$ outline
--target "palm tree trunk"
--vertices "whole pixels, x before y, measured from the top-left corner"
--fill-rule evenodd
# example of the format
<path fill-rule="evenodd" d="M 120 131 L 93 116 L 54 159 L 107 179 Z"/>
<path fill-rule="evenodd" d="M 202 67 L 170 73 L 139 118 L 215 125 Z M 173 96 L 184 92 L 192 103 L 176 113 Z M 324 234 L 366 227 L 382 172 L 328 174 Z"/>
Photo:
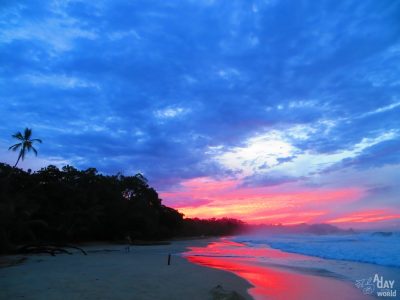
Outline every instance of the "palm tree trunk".
<path fill-rule="evenodd" d="M 20 158 L 21 158 L 21 154 L 19 154 L 18 158 L 13 168 L 15 168 L 19 162 Z"/>

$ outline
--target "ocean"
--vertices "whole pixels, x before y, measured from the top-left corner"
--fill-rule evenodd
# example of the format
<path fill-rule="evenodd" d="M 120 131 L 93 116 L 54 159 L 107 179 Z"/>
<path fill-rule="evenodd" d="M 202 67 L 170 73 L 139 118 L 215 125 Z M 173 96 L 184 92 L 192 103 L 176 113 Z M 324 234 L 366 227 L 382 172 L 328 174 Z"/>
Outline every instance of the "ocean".
<path fill-rule="evenodd" d="M 243 243 L 251 247 L 267 246 L 287 252 L 296 253 L 329 259 L 349 261 L 361 262 L 393 267 L 400 267 L 400 232 L 363 232 L 364 233 L 318 235 L 312 234 L 267 234 L 245 235 L 234 237 L 233 240 L 237 242 Z"/>

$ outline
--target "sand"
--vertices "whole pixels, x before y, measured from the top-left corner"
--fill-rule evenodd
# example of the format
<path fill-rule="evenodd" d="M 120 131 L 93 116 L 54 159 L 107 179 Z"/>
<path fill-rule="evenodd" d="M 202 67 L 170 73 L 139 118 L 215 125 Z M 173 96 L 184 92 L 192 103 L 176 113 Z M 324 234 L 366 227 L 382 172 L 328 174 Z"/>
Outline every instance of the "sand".
<path fill-rule="evenodd" d="M 178 254 L 185 250 L 188 245 L 206 245 L 208 241 L 204 240 L 190 241 L 176 241 L 169 245 L 149 246 L 130 246 L 130 252 L 125 252 L 125 245 L 97 245 L 82 247 L 90 253 L 86 256 L 78 252 L 71 255 L 64 254 L 53 257 L 46 255 L 29 255 L 28 259 L 17 265 L 0 268 L 0 299 L 30 299 L 34 300 L 51 299 L 60 299 L 64 300 L 73 299 L 136 299 L 145 300 L 166 299 L 170 300 L 179 299 L 202 300 L 215 298 L 215 287 L 219 285 L 225 290 L 234 290 L 246 299 L 251 299 L 246 290 L 250 287 L 249 283 L 232 273 L 200 266 L 190 263 Z M 168 253 L 172 254 L 171 265 L 167 265 Z M 6 260 L 18 260 L 20 257 L 7 257 Z"/>
<path fill-rule="evenodd" d="M 224 239 L 198 240 L 176 241 L 169 245 L 147 246 L 131 246 L 130 251 L 126 252 L 126 245 L 94 245 L 82 247 L 88 252 L 87 257 L 78 251 L 71 255 L 63 254 L 52 257 L 48 255 L 11 256 L 0 258 L 0 299 L 64 299 L 121 299 L 156 300 L 160 299 L 219 300 L 263 299 L 286 300 L 347 300 L 372 299 L 370 295 L 365 295 L 355 287 L 355 281 L 378 273 L 389 279 L 396 279 L 396 289 L 400 279 L 399 269 L 367 264 L 324 259 L 285 252 L 270 248 L 253 248 Z M 171 265 L 167 265 L 168 254 L 172 254 Z M 18 263 L 7 267 L 9 261 Z"/>

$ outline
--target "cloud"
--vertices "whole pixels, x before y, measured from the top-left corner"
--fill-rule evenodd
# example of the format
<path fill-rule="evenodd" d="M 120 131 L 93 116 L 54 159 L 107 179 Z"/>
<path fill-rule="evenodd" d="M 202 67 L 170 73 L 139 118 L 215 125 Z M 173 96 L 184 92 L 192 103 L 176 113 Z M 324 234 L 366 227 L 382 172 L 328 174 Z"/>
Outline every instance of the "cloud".
<path fill-rule="evenodd" d="M 400 101 L 398 101 L 383 107 L 380 107 L 372 111 L 364 113 L 359 117 L 364 117 L 389 111 L 396 108 L 400 106 Z"/>
<path fill-rule="evenodd" d="M 174 118 L 181 115 L 185 114 L 189 112 L 190 111 L 181 107 L 176 107 L 174 108 L 167 108 L 155 111 L 155 117 L 163 119 Z"/>
<path fill-rule="evenodd" d="M 127 31 L 119 31 L 113 32 L 108 34 L 109 39 L 113 41 L 114 41 L 126 38 L 132 38 L 140 41 L 141 37 L 134 29 Z"/>
<path fill-rule="evenodd" d="M 367 191 L 372 183 L 362 174 L 373 170 L 382 181 L 380 185 L 392 186 L 394 173 L 386 171 L 398 165 L 399 103 L 399 31 L 398 23 L 399 5 L 373 1 L 348 1 L 332 5 L 310 1 L 291 3 L 284 1 L 183 1 L 179 3 L 142 1 L 99 1 L 95 3 L 80 1 L 35 1 L 27 3 L 6 2 L 0 14 L 0 109 L 3 119 L 0 128 L 2 144 L 9 145 L 13 140 L 8 136 L 20 127 L 33 127 L 36 135 L 45 140 L 39 152 L 44 163 L 55 158 L 84 168 L 95 166 L 102 172 L 113 173 L 120 171 L 131 174 L 141 170 L 163 193 L 180 186 L 188 180 L 206 177 L 215 180 L 238 180 L 248 188 L 263 184 L 272 188 L 293 186 L 297 188 L 325 187 L 346 188 L 346 184 Z M 375 204 L 380 201 L 393 206 L 393 194 L 387 200 L 365 195 L 366 202 Z M 207 197 L 200 196 L 189 201 L 207 201 Z M 3 160 L 12 163 L 12 158 L 4 156 Z M 316 215 L 325 209 L 316 209 Z"/>
<path fill-rule="evenodd" d="M 360 223 L 370 223 L 391 220 L 399 220 L 400 218 L 400 213 L 398 213 L 386 210 L 370 210 L 368 211 L 360 212 L 356 212 L 339 218 L 333 219 L 328 221 L 328 223 L 345 223 L 349 224 Z"/>
<path fill-rule="evenodd" d="M 21 80 L 27 81 L 35 85 L 44 85 L 53 86 L 57 88 L 65 89 L 84 88 L 94 88 L 99 89 L 99 86 L 95 83 L 87 81 L 86 80 L 74 77 L 69 77 L 63 74 L 59 75 L 60 74 L 48 74 L 50 75 L 42 74 L 27 74 L 18 79 Z"/>
<path fill-rule="evenodd" d="M 275 186 L 287 183 L 294 182 L 301 180 L 303 178 L 298 178 L 284 175 L 280 174 L 274 174 L 268 173 L 266 174 L 257 174 L 250 176 L 245 177 L 243 180 L 243 186 Z"/>
<path fill-rule="evenodd" d="M 302 222 L 309 220 L 318 216 L 323 220 L 328 218 L 329 214 L 338 203 L 348 203 L 361 198 L 364 193 L 361 189 L 353 187 L 329 189 L 325 188 L 315 189 L 292 189 L 288 187 L 279 188 L 271 186 L 245 186 L 241 180 L 216 180 L 206 177 L 202 177 L 184 181 L 181 186 L 161 194 L 166 203 L 172 203 L 188 217 L 198 216 L 201 217 L 220 217 L 228 215 L 234 217 L 240 218 L 246 215 L 245 219 L 251 222 L 288 223 L 293 222 L 293 218 L 299 211 L 306 212 L 307 218 L 298 219 L 297 221 Z M 194 199 L 207 199 L 207 203 L 202 203 L 196 206 Z M 175 202 L 177 198 L 179 202 L 179 206 Z M 187 202 L 179 201 L 186 198 Z"/>
<path fill-rule="evenodd" d="M 243 146 L 235 147 L 227 151 L 219 150 L 221 153 L 216 155 L 216 160 L 228 169 L 238 170 L 247 175 L 254 173 L 258 169 L 263 166 L 271 167 L 278 164 L 278 159 L 281 157 L 287 157 L 293 155 L 297 150 L 289 143 L 282 138 L 280 132 L 271 132 L 260 135 L 248 139 Z"/>
<path fill-rule="evenodd" d="M 47 11 L 48 17 L 41 18 L 37 19 L 33 18 L 27 18 L 26 16 L 32 8 L 20 5 L 16 5 L 10 9 L 14 16 L 13 21 L 5 22 L 2 20 L 6 25 L 0 30 L 0 37 L 3 43 L 9 44 L 16 41 L 39 42 L 49 46 L 53 50 L 57 52 L 62 52 L 71 50 L 74 46 L 75 40 L 80 39 L 85 39 L 92 40 L 97 38 L 97 34 L 94 28 L 90 30 L 84 28 L 83 24 L 76 18 L 74 18 L 57 10 L 53 10 L 49 7 L 45 8 L 38 6 L 43 10 Z"/>
<path fill-rule="evenodd" d="M 400 138 L 391 139 L 371 146 L 365 149 L 361 153 L 361 154 L 353 158 L 349 158 L 342 161 L 338 167 L 347 167 L 351 166 L 363 169 L 377 167 L 389 164 L 389 165 L 400 164 Z"/>

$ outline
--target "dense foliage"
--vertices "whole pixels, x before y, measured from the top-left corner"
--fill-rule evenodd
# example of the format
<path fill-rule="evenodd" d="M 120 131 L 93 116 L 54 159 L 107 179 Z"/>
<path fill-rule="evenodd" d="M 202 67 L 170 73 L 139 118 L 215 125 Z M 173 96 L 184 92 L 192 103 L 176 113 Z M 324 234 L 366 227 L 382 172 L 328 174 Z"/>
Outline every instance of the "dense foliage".
<path fill-rule="evenodd" d="M 194 218 L 192 219 L 188 218 L 184 220 L 182 228 L 180 232 L 182 235 L 189 236 L 201 236 L 203 235 L 208 236 L 229 235 L 243 231 L 248 227 L 241 221 L 236 219 L 228 218 L 215 219 L 215 218 L 208 219 L 204 219 Z"/>
<path fill-rule="evenodd" d="M 133 176 L 125 176 L 121 175 L 107 176 L 100 174 L 93 168 L 81 171 L 67 165 L 61 169 L 51 165 L 36 172 L 25 171 L 0 163 L 0 250 L 11 249 L 16 245 L 36 241 L 69 242 L 105 240 L 125 240 L 128 236 L 132 239 L 157 239 L 185 235 L 212 235 L 231 234 L 240 227 L 241 222 L 228 219 L 214 220 L 184 219 L 182 214 L 172 208 L 163 205 L 156 191 L 148 185 L 147 180 L 140 174 Z"/>

